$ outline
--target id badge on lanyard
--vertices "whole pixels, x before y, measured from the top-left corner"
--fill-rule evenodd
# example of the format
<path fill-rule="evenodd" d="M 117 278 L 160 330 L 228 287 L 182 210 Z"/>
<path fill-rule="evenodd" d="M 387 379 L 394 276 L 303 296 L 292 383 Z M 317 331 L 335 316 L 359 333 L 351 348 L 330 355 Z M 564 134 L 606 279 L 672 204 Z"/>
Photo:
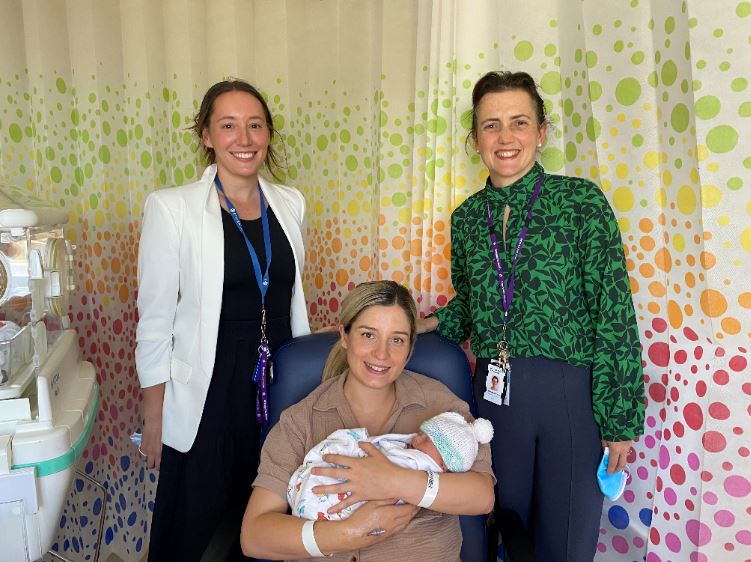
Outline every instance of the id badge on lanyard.
<path fill-rule="evenodd" d="M 488 372 L 486 380 L 486 389 L 483 396 L 485 400 L 498 405 L 506 406 L 510 406 L 510 382 L 511 372 L 509 367 L 505 369 L 499 365 L 495 364 L 496 359 L 488 365 Z"/>
<path fill-rule="evenodd" d="M 504 335 L 502 340 L 498 344 L 499 353 L 498 358 L 491 360 L 488 366 L 488 371 L 486 379 L 486 389 L 483 396 L 485 400 L 498 405 L 506 406 L 510 406 L 510 380 L 511 376 L 510 355 L 510 351 L 508 343 L 505 338 L 505 328 Z"/>

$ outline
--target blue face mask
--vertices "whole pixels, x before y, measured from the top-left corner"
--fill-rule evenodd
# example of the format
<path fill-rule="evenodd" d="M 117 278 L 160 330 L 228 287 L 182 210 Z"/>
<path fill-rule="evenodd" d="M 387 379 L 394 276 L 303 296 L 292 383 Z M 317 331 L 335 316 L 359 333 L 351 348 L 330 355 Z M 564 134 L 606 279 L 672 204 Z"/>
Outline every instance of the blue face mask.
<path fill-rule="evenodd" d="M 609 453 L 608 448 L 605 448 L 602 458 L 597 469 L 597 478 L 600 489 L 605 496 L 612 501 L 617 500 L 622 494 L 625 488 L 628 475 L 625 469 L 609 474 L 607 472 Z"/>

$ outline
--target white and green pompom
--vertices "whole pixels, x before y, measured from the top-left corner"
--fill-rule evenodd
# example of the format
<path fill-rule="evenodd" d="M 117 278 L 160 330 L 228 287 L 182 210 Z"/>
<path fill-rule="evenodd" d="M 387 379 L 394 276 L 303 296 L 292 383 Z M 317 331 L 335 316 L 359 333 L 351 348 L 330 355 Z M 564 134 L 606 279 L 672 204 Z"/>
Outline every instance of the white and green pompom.
<path fill-rule="evenodd" d="M 490 442 L 494 434 L 494 429 L 492 424 L 489 420 L 482 418 L 476 419 L 472 425 L 473 433 L 476 440 L 480 443 L 484 444 Z"/>

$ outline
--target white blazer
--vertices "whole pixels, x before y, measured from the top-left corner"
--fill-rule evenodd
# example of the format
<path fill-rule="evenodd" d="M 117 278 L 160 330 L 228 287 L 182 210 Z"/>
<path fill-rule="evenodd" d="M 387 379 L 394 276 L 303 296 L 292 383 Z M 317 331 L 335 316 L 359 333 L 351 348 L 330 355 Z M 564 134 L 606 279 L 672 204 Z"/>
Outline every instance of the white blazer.
<path fill-rule="evenodd" d="M 180 187 L 160 190 L 150 194 L 146 199 L 138 259 L 138 304 L 139 318 L 136 333 L 136 367 L 142 388 L 165 383 L 161 442 L 183 453 L 190 449 L 196 436 L 214 366 L 222 297 L 224 266 L 224 241 L 221 211 L 217 191 L 213 188 L 216 166 L 210 165 L 199 181 Z M 258 179 L 265 198 L 278 220 L 291 246 L 296 266 L 295 279 L 290 309 L 292 336 L 310 333 L 302 284 L 304 249 L 301 231 L 305 208 L 304 200 L 298 190 Z"/>

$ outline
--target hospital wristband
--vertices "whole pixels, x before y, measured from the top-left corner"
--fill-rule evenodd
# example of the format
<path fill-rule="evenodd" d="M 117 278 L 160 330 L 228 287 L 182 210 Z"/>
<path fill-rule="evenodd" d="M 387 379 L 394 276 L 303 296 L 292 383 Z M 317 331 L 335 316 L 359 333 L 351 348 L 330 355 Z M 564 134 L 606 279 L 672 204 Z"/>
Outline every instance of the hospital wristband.
<path fill-rule="evenodd" d="M 425 471 L 427 474 L 427 481 L 425 493 L 420 501 L 417 505 L 420 507 L 427 508 L 431 507 L 435 500 L 439 489 L 439 474 L 434 473 L 432 470 L 428 469 Z"/>
<path fill-rule="evenodd" d="M 304 548 L 311 557 L 329 557 L 333 554 L 326 555 L 322 553 L 316 542 L 314 532 L 314 527 L 315 521 L 309 520 L 304 523 L 302 530 L 302 540 Z"/>

